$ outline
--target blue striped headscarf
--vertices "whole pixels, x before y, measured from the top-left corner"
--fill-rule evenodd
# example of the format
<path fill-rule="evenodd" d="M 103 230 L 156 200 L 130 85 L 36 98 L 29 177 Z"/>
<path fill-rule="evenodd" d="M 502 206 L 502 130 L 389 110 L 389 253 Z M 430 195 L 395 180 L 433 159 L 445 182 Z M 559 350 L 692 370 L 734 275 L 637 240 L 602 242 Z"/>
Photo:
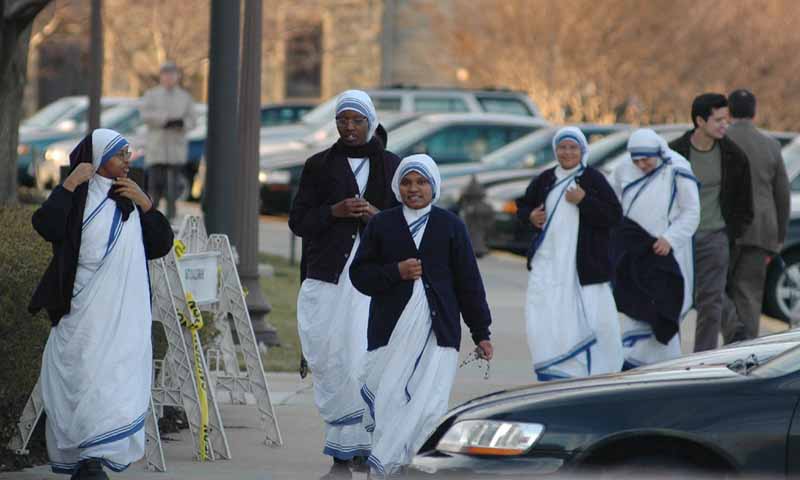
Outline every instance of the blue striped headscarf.
<path fill-rule="evenodd" d="M 652 129 L 645 128 L 641 128 L 632 133 L 628 141 L 627 148 L 629 154 L 632 160 L 655 157 L 668 164 L 671 156 L 667 142 Z"/>
<path fill-rule="evenodd" d="M 366 117 L 368 122 L 368 130 L 367 141 L 371 140 L 378 125 L 377 113 L 371 99 L 368 94 L 360 90 L 347 90 L 340 95 L 337 100 L 335 116 L 339 116 L 343 111 L 354 111 Z"/>
<path fill-rule="evenodd" d="M 423 154 L 416 154 L 404 158 L 400 163 L 393 177 L 391 187 L 399 203 L 402 203 L 402 198 L 400 194 L 399 188 L 401 180 L 410 172 L 417 172 L 428 180 L 432 188 L 433 197 L 431 203 L 436 203 L 440 195 L 441 183 L 441 179 L 439 169 L 435 162 L 430 156 Z"/>
<path fill-rule="evenodd" d="M 100 128 L 102 129 L 97 129 L 92 132 L 92 161 L 95 171 L 98 169 L 112 157 L 130 144 L 121 134 L 113 130 Z"/>
<path fill-rule="evenodd" d="M 584 134 L 578 127 L 568 126 L 558 130 L 554 136 L 552 142 L 553 153 L 556 154 L 556 147 L 563 141 L 568 140 L 577 143 L 581 151 L 581 163 L 585 168 L 589 152 L 589 144 Z"/>

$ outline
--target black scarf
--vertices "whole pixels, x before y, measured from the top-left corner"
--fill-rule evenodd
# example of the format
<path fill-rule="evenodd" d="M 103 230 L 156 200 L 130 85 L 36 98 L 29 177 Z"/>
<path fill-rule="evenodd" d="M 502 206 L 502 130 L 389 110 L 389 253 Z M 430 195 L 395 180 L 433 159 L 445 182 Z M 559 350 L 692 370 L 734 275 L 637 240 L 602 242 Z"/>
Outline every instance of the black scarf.
<path fill-rule="evenodd" d="M 330 151 L 330 155 L 340 156 L 344 158 L 369 158 L 369 165 L 370 167 L 366 190 L 364 196 L 370 203 L 380 210 L 386 209 L 389 206 L 386 197 L 387 188 L 385 182 L 385 163 L 383 155 L 385 149 L 383 141 L 376 135 L 370 141 L 363 145 L 357 146 L 349 146 L 345 144 L 339 139 L 332 147 Z"/>
<path fill-rule="evenodd" d="M 92 134 L 90 133 L 76 146 L 70 154 L 70 174 L 81 163 L 86 163 L 93 164 L 93 157 Z M 113 186 L 108 193 L 108 197 L 114 201 L 122 213 L 122 222 L 127 221 L 134 208 L 134 204 L 131 200 L 120 195 Z M 86 196 L 88 189 L 76 189 L 76 192 L 80 191 L 82 195 Z"/>

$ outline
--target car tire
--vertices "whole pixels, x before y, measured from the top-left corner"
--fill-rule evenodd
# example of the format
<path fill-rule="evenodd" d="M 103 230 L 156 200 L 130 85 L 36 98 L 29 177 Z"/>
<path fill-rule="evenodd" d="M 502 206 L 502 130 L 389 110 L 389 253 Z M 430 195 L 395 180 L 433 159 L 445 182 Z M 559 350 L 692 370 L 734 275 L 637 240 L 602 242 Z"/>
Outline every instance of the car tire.
<path fill-rule="evenodd" d="M 772 317 L 789 322 L 792 306 L 800 302 L 800 255 L 800 249 L 781 254 L 786 268 L 782 269 L 772 265 L 768 269 L 764 292 L 763 312 Z"/>

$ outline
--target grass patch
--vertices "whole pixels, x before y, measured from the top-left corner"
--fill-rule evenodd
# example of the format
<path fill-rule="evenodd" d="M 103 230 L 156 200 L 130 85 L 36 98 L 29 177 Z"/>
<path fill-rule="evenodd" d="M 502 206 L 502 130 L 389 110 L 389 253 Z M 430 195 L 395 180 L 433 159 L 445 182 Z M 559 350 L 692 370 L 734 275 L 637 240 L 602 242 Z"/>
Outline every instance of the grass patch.
<path fill-rule="evenodd" d="M 300 284 L 299 264 L 290 265 L 288 260 L 282 257 L 270 255 L 261 253 L 259 257 L 259 262 L 269 264 L 274 267 L 274 276 L 261 278 L 261 286 L 273 310 L 267 315 L 267 320 L 276 328 L 281 345 L 277 347 L 270 348 L 267 355 L 263 357 L 263 363 L 266 371 L 298 371 L 301 354 L 300 342 L 297 329 L 296 305 Z"/>

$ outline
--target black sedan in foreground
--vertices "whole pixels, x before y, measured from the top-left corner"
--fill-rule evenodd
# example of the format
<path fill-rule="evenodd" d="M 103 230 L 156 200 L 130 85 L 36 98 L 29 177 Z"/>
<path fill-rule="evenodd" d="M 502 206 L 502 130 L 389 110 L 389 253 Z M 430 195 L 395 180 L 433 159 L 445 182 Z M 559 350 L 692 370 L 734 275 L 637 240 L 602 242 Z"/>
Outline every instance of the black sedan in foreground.
<path fill-rule="evenodd" d="M 759 366 L 743 369 L 740 365 L 687 367 L 671 369 L 633 370 L 620 374 L 554 382 L 500 392 L 472 400 L 449 412 L 415 457 L 411 470 L 418 475 L 433 474 L 437 476 L 525 478 L 540 474 L 569 473 L 625 472 L 636 474 L 679 472 L 680 478 L 738 474 L 783 477 L 800 476 L 800 414 L 797 410 L 800 393 L 800 347 L 795 347 Z"/>

